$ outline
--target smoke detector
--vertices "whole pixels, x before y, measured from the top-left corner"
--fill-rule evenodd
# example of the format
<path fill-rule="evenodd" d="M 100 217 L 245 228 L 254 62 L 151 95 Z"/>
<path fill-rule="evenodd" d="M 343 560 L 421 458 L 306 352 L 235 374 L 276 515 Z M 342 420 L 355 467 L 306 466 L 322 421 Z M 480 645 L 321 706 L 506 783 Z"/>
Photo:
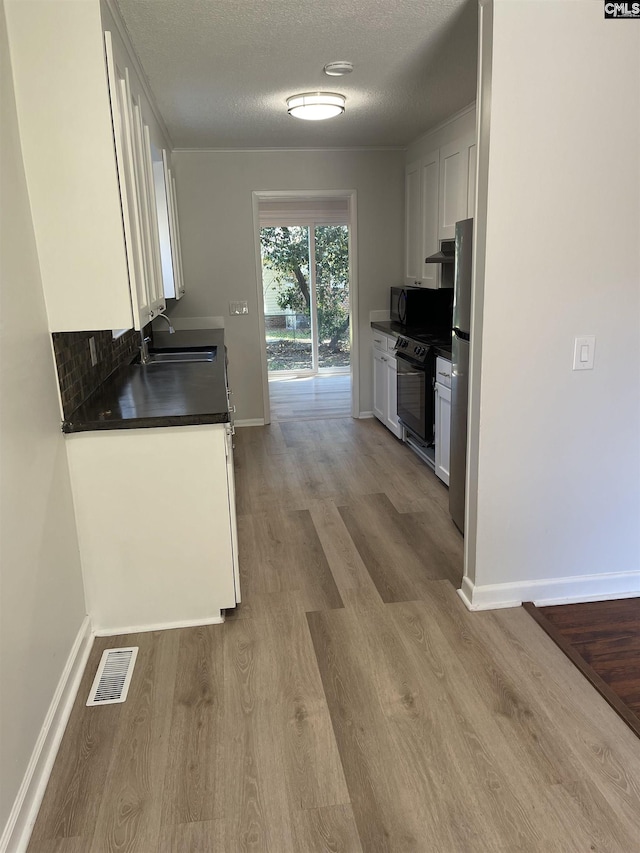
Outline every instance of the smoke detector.
<path fill-rule="evenodd" d="M 329 63 L 324 66 L 324 73 L 330 76 L 343 76 L 353 72 L 353 63 L 346 61 L 335 61 Z"/>

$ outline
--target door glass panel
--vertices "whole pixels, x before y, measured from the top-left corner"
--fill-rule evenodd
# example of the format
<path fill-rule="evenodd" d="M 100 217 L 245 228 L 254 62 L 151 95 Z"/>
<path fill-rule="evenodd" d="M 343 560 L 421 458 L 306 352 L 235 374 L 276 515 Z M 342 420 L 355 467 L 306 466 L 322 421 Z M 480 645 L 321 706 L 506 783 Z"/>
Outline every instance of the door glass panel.
<path fill-rule="evenodd" d="M 314 370 L 312 339 L 311 312 L 311 291 L 309 253 L 309 228 L 305 226 L 277 226 L 261 228 L 261 247 L 267 359 L 269 373 Z"/>
<path fill-rule="evenodd" d="M 340 368 L 348 369 L 350 362 L 350 333 L 349 322 L 350 314 L 349 291 L 349 229 L 347 225 L 316 225 L 315 230 L 316 295 L 318 338 L 318 367 L 332 369 Z"/>

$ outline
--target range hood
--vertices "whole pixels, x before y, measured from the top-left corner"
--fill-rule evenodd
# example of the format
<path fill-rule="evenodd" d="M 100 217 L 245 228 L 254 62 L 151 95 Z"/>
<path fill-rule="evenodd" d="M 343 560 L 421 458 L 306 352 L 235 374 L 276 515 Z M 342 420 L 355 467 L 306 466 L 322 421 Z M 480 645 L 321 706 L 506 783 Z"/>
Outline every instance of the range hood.
<path fill-rule="evenodd" d="M 440 246 L 440 251 L 437 252 L 425 258 L 425 263 L 453 264 L 455 260 L 455 240 L 442 240 Z"/>

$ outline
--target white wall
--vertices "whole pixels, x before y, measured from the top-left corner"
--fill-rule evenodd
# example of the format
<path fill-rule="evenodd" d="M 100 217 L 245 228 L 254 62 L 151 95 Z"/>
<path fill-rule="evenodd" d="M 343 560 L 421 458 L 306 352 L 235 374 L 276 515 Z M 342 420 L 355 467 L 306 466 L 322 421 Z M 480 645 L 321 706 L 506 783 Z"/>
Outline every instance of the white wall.
<path fill-rule="evenodd" d="M 0 305 L 1 326 L 0 341 L 0 548 L 0 835 L 7 820 L 66 660 L 85 614 L 81 574 L 70 487 L 56 391 L 56 381 L 18 131 L 3 3 L 0 7 L 0 157 L 1 204 L 0 239 L 1 278 Z"/>
<path fill-rule="evenodd" d="M 485 183 L 479 186 L 478 212 L 486 209 L 486 247 L 476 258 L 476 284 L 484 288 L 484 310 L 473 330 L 482 342 L 481 385 L 471 427 L 479 430 L 479 441 L 470 458 L 472 484 L 477 482 L 477 500 L 471 491 L 469 522 L 476 520 L 475 553 L 470 548 L 464 592 L 475 606 L 492 606 L 531 598 L 541 600 L 640 593 L 640 32 L 637 21 L 604 21 L 601 3 L 494 0 L 492 43 L 482 43 L 491 60 L 483 70 L 485 95 L 490 88 L 490 136 L 481 115 L 480 161 L 487 156 Z M 595 370 L 572 372 L 573 338 L 577 335 L 597 336 Z"/>
<path fill-rule="evenodd" d="M 170 311 L 173 317 L 225 316 L 226 340 L 229 349 L 230 375 L 239 419 L 262 418 L 263 408 L 260 339 L 258 328 L 256 271 L 251 191 L 357 189 L 358 235 L 360 362 L 360 410 L 371 411 L 371 368 L 369 311 L 388 309 L 389 287 L 402 282 L 404 152 L 400 151 L 344 151 L 174 152 L 185 281 L 188 294 Z M 245 298 L 249 304 L 249 316 L 228 317 L 228 302 Z"/>

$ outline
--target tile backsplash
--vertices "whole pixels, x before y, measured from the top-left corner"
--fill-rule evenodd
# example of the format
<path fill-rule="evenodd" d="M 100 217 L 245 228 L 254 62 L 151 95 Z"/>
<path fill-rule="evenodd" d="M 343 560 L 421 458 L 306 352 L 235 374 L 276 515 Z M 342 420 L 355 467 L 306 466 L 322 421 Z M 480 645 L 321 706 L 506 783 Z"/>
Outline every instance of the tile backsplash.
<path fill-rule="evenodd" d="M 52 333 L 52 337 L 63 409 L 63 414 L 65 419 L 95 391 L 100 384 L 118 367 L 131 361 L 140 347 L 140 332 L 129 330 L 115 340 L 111 331 L 101 331 Z M 98 364 L 92 366 L 89 340 L 94 337 Z"/>

